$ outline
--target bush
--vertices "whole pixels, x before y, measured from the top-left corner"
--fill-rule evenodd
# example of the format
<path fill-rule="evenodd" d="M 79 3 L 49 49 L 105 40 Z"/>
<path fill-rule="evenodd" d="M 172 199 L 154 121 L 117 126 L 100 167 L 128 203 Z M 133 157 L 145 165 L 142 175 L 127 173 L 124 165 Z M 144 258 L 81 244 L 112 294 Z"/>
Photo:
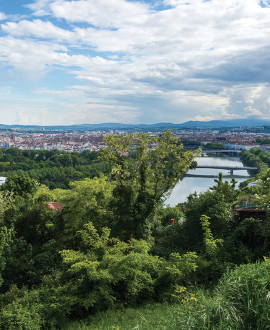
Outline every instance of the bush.
<path fill-rule="evenodd" d="M 224 275 L 212 295 L 206 292 L 197 292 L 193 303 L 187 303 L 190 299 L 182 299 L 182 304 L 179 308 L 180 313 L 179 320 L 179 324 L 180 328 L 189 329 L 263 329 L 269 329 L 270 309 L 270 260 L 254 264 L 242 265 Z"/>
<path fill-rule="evenodd" d="M 269 329 L 270 309 L 270 259 L 263 262 L 258 262 L 255 264 L 242 265 L 238 267 L 233 271 L 225 275 L 222 279 L 217 290 L 218 294 L 223 296 L 228 302 L 234 306 L 242 320 L 243 328 L 256 329 Z"/>
<path fill-rule="evenodd" d="M 12 286 L 9 291 L 5 295 L 1 295 L 0 304 L 0 329 L 8 330 L 41 329 L 43 325 L 42 312 L 41 313 L 42 306 L 39 302 L 38 293 L 35 291 L 30 292 L 25 288 L 19 289 L 15 286 Z"/>
<path fill-rule="evenodd" d="M 171 254 L 170 259 L 166 260 L 150 254 L 151 244 L 143 240 L 131 239 L 128 243 L 109 237 L 110 231 L 104 227 L 100 236 L 92 224 L 88 223 L 80 233 L 82 240 L 81 249 L 77 251 L 73 250 L 64 250 L 60 252 L 63 259 L 63 270 L 56 287 L 54 278 L 51 282 L 50 292 L 49 296 L 54 297 L 53 301 L 47 301 L 46 305 L 56 305 L 58 310 L 65 311 L 63 316 L 80 317 L 85 316 L 92 312 L 100 311 L 115 306 L 130 306 L 154 299 L 169 299 L 177 286 L 187 283 L 190 276 L 196 269 L 196 254 L 191 252 L 181 255 L 177 253 Z"/>

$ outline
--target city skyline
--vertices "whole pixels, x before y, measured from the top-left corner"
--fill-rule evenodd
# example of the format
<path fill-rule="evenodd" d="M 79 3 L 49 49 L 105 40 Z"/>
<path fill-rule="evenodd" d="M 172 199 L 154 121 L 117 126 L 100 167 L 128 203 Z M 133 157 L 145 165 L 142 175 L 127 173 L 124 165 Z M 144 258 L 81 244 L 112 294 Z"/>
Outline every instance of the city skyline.
<path fill-rule="evenodd" d="M 147 1 L 101 0 L 95 2 L 91 0 L 66 1 L 62 0 L 10 1 L 0 0 L 0 60 L 1 72 L 0 89 L 1 95 L 0 108 L 1 124 L 45 125 L 67 125 L 87 123 L 120 122 L 131 124 L 167 122 L 180 123 L 190 120 L 234 119 L 252 117 L 270 119 L 270 86 L 269 82 L 270 60 L 270 0 L 256 0 L 196 0 L 192 1 L 174 0 Z"/>

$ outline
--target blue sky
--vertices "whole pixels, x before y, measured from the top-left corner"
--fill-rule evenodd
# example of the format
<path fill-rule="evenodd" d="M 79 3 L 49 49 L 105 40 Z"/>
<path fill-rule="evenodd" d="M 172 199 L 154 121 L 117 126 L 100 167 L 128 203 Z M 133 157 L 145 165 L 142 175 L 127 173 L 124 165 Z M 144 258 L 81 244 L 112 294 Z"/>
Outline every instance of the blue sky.
<path fill-rule="evenodd" d="M 74 1 L 56 0 L 0 0 L 0 124 L 26 124 L 49 125 L 112 122 L 135 123 L 149 123 L 166 122 L 181 123 L 188 120 L 232 119 L 250 117 L 270 119 L 270 0 L 161 0 L 153 1 L 99 0 L 78 0 Z"/>

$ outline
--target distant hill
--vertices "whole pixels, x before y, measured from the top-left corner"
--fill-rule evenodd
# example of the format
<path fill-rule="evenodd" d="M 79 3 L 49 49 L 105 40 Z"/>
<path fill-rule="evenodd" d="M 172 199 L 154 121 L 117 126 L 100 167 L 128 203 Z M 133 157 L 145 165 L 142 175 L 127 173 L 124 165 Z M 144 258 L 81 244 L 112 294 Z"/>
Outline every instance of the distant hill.
<path fill-rule="evenodd" d="M 179 124 L 169 123 L 142 124 L 134 124 L 112 123 L 90 124 L 77 125 L 80 127 L 85 126 L 83 127 L 112 128 L 149 128 L 164 128 L 199 127 L 241 127 L 245 126 L 250 127 L 259 126 L 270 125 L 270 120 L 266 120 L 253 118 L 249 118 L 245 119 L 225 120 L 200 121 L 190 121 Z"/>
<path fill-rule="evenodd" d="M 69 125 L 57 125 L 53 126 L 25 125 L 8 125 L 0 124 L 0 129 L 5 129 L 28 130 L 33 130 L 37 131 L 38 130 L 42 131 L 43 129 L 50 130 L 59 130 L 70 131 L 68 130 L 77 131 L 81 131 L 99 129 L 127 129 L 131 128 L 134 129 L 139 128 L 143 129 L 152 128 L 169 128 L 180 127 L 182 124 L 165 123 L 147 124 L 134 124 L 114 123 L 101 123 L 97 124 L 91 124 Z"/>
<path fill-rule="evenodd" d="M 8 125 L 0 124 L 0 129 L 22 130 L 37 131 L 48 130 L 71 131 L 81 131 L 101 129 L 137 129 L 135 128 L 142 129 L 153 128 L 157 129 L 159 128 L 163 129 L 176 128 L 196 128 L 194 127 L 203 128 L 217 128 L 226 127 L 224 128 L 233 127 L 250 127 L 259 126 L 270 125 L 270 120 L 266 120 L 253 118 L 249 118 L 245 119 L 225 120 L 201 121 L 190 121 L 179 124 L 169 123 L 142 124 L 135 124 L 113 123 L 86 124 L 74 125 L 58 125 L 52 126 L 30 125 Z"/>
<path fill-rule="evenodd" d="M 190 127 L 236 127 L 241 127 L 245 126 L 250 127 L 259 126 L 270 125 L 270 120 L 266 120 L 253 118 L 248 118 L 246 119 L 225 120 L 216 120 L 204 122 L 205 121 L 189 121 L 182 124 L 181 125 L 181 126 Z"/>

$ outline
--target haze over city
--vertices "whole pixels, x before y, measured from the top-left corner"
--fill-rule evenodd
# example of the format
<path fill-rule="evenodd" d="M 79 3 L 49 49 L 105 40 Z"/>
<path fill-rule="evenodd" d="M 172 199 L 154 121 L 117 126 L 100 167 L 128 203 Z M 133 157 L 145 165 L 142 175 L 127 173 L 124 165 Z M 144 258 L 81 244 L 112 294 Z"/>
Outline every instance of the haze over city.
<path fill-rule="evenodd" d="M 0 63 L 1 67 L 0 92 L 0 124 L 50 125 L 113 122 L 121 122 L 135 124 L 165 122 L 180 123 L 190 120 L 236 119 L 250 117 L 270 119 L 269 77 L 270 65 L 270 0 L 191 0 L 130 1 L 120 0 L 79 0 L 75 1 L 53 0 L 8 0 L 0 0 Z"/>

